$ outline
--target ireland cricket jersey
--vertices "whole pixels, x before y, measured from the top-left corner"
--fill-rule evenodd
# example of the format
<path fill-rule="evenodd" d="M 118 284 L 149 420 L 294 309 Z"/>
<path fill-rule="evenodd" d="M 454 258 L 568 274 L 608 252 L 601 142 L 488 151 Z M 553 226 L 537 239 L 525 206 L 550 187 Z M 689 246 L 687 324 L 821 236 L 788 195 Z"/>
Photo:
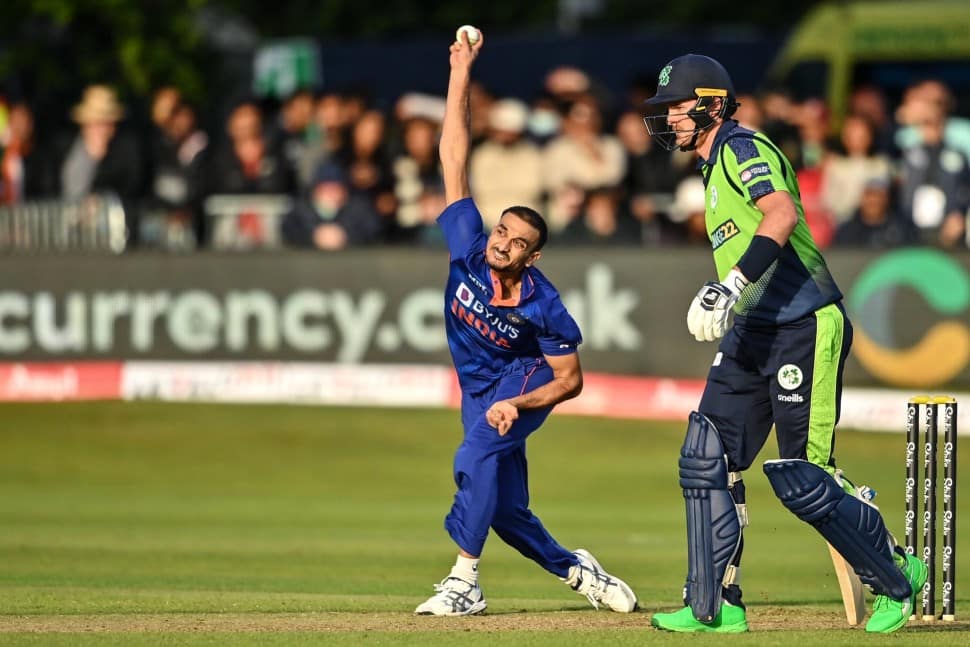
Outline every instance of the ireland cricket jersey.
<path fill-rule="evenodd" d="M 774 191 L 784 191 L 790 194 L 799 216 L 798 223 L 778 258 L 758 280 L 745 289 L 735 309 L 740 323 L 755 326 L 790 323 L 841 299 L 842 295 L 831 276 L 807 226 L 794 172 L 789 162 L 763 134 L 740 127 L 735 120 L 723 122 L 718 132 L 709 159 L 700 165 L 706 185 L 706 225 L 712 244 L 718 277 L 723 280 L 748 248 L 763 216 L 753 202 Z"/>
<path fill-rule="evenodd" d="M 518 302 L 502 301 L 494 278 L 485 258 L 486 237 L 483 231 L 482 218 L 471 197 L 450 204 L 437 219 L 445 236 L 451 256 L 445 295 L 445 326 L 447 338 L 462 389 L 470 393 L 477 393 L 491 386 L 497 379 L 511 371 L 521 369 L 521 360 L 574 353 L 582 340 L 579 328 L 562 303 L 556 289 L 535 266 L 526 268 L 522 280 L 521 296 Z"/>

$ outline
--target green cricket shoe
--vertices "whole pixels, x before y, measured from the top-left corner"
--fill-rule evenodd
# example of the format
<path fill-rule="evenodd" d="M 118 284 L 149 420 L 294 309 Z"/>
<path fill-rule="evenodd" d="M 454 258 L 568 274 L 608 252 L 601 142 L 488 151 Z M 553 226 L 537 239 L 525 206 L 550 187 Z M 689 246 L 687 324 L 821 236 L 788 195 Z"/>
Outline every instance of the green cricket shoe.
<path fill-rule="evenodd" d="M 896 600 L 885 595 L 876 595 L 872 614 L 866 625 L 866 632 L 883 633 L 891 633 L 905 625 L 913 612 L 916 597 L 922 589 L 927 579 L 927 566 L 918 558 L 909 554 L 901 555 L 897 552 L 894 557 L 911 585 L 912 593 L 908 598 L 901 600 Z"/>
<path fill-rule="evenodd" d="M 744 608 L 723 603 L 713 622 L 709 623 L 702 623 L 695 618 L 689 605 L 676 612 L 668 613 L 655 613 L 651 619 L 651 625 L 659 629 L 670 631 L 687 633 L 696 632 L 731 633 L 740 633 L 749 631 Z"/>

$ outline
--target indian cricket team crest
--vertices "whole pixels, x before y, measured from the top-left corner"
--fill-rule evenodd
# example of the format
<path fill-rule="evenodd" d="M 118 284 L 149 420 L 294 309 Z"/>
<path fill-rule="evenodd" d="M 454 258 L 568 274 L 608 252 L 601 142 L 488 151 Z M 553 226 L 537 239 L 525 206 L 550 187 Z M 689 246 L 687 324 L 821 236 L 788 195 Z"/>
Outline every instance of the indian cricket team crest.
<path fill-rule="evenodd" d="M 660 72 L 658 82 L 658 87 L 664 87 L 668 85 L 670 81 L 670 74 L 672 70 L 672 65 L 666 65 Z"/>
<path fill-rule="evenodd" d="M 802 383 L 804 378 L 803 372 L 796 364 L 784 364 L 779 370 L 777 374 L 777 379 L 780 386 L 787 390 L 793 390 L 799 387 Z"/>

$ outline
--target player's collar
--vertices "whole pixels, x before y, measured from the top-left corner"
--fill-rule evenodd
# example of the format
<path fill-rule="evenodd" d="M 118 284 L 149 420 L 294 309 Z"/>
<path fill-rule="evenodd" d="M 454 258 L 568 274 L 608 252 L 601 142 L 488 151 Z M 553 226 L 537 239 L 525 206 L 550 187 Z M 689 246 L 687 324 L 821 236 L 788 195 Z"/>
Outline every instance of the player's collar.
<path fill-rule="evenodd" d="M 493 290 L 492 298 L 489 305 L 513 307 L 517 306 L 534 294 L 535 290 L 535 281 L 531 275 L 529 266 L 523 269 L 519 297 L 518 299 L 502 299 L 498 296 L 501 294 L 501 285 L 499 280 L 494 271 L 490 267 L 488 270 Z"/>
<path fill-rule="evenodd" d="M 722 122 L 715 136 L 714 142 L 707 160 L 698 157 L 696 168 L 703 171 L 705 166 L 713 166 L 717 161 L 720 149 L 726 139 L 739 127 L 739 123 L 733 119 L 729 119 Z"/>

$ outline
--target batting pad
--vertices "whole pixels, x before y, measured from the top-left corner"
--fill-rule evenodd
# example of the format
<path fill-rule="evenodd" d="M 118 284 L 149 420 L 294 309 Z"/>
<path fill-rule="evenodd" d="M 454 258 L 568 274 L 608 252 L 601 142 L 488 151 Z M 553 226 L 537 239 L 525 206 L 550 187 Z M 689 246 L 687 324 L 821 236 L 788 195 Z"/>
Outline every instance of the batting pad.
<path fill-rule="evenodd" d="M 912 595 L 911 585 L 894 561 L 889 534 L 878 510 L 847 493 L 823 468 L 805 460 L 783 459 L 765 462 L 763 469 L 777 496 L 785 506 L 800 519 L 809 523 L 848 561 L 862 582 L 867 585 L 876 593 L 900 600 Z"/>
<path fill-rule="evenodd" d="M 727 569 L 739 547 L 741 539 L 741 526 L 735 502 L 728 489 L 728 466 L 726 457 L 716 429 L 712 422 L 700 413 L 692 411 L 679 463 L 680 484 L 682 488 L 686 506 L 688 549 L 688 574 L 685 589 L 685 597 L 697 621 L 708 623 L 714 620 L 720 608 L 723 583 Z"/>

